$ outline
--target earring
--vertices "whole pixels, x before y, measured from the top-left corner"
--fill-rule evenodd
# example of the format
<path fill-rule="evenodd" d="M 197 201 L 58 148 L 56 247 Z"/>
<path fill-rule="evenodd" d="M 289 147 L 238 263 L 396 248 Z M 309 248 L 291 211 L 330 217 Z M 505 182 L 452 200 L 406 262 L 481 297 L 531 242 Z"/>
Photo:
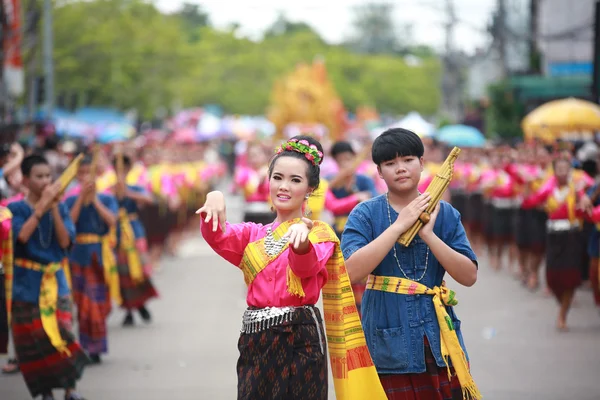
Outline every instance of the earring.
<path fill-rule="evenodd" d="M 306 200 L 308 200 L 310 195 L 308 194 L 306 194 L 305 197 Z"/>

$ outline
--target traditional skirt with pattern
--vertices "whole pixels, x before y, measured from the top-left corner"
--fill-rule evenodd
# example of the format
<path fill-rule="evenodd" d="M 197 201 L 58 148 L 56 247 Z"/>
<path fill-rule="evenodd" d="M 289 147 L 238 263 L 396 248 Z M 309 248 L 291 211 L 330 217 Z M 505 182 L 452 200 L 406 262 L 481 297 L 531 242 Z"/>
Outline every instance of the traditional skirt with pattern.
<path fill-rule="evenodd" d="M 146 206 L 140 209 L 138 213 L 141 221 L 145 228 L 148 244 L 151 246 L 164 244 L 173 221 L 176 217 L 169 211 L 168 211 L 166 206 L 158 203 Z"/>
<path fill-rule="evenodd" d="M 72 261 L 70 265 L 72 278 L 73 292 L 73 297 L 78 309 L 77 316 L 78 316 L 79 336 L 80 342 L 82 346 L 88 353 L 93 354 L 105 353 L 108 351 L 107 342 L 107 332 L 106 319 L 111 310 L 111 301 L 108 287 L 105 282 L 103 266 L 99 264 L 95 255 L 90 266 L 82 266 Z"/>
<path fill-rule="evenodd" d="M 58 352 L 52 345 L 42 326 L 39 307 L 37 304 L 17 301 L 12 302 L 12 327 L 15 349 L 21 372 L 33 398 L 56 389 L 74 388 L 76 381 L 80 379 L 85 366 L 89 363 L 89 359 L 75 339 L 71 329 L 71 299 L 67 297 L 57 299 L 57 314 L 60 333 L 62 337 L 67 343 L 70 356 Z"/>
<path fill-rule="evenodd" d="M 538 254 L 543 254 L 546 247 L 546 226 L 548 218 L 547 213 L 543 210 L 534 209 L 529 213 L 528 228 L 530 238 L 529 241 L 529 250 Z"/>
<path fill-rule="evenodd" d="M 580 229 L 572 229 L 570 230 L 552 232 L 548 232 L 547 236 L 546 257 L 546 278 L 548 287 L 557 298 L 561 299 L 562 295 L 568 291 L 576 289 L 582 282 L 581 265 L 584 261 L 583 256 L 585 252 L 585 239 Z"/>
<path fill-rule="evenodd" d="M 407 374 L 379 375 L 383 387 L 389 400 L 463 400 L 462 388 L 453 368 L 451 368 L 452 375 L 449 379 L 447 368 L 443 367 L 438 367 L 430 347 L 429 343 L 425 337 L 425 353 L 426 371 L 418 374 Z"/>
<path fill-rule="evenodd" d="M 485 202 L 483 208 L 483 233 L 486 239 L 492 239 L 493 237 L 494 229 L 493 222 L 494 208 L 490 202 Z"/>
<path fill-rule="evenodd" d="M 533 210 L 525 209 L 521 208 L 517 208 L 513 210 L 513 218 L 512 222 L 513 226 L 513 234 L 515 243 L 519 249 L 527 250 L 531 247 L 532 235 L 533 225 L 532 227 Z"/>
<path fill-rule="evenodd" d="M 465 213 L 462 217 L 462 219 L 466 225 L 470 227 L 473 231 L 477 232 L 481 232 L 483 228 L 484 217 L 483 215 L 484 211 L 484 207 L 483 196 L 481 193 L 473 193 L 468 196 L 467 203 L 467 207 Z"/>
<path fill-rule="evenodd" d="M 491 239 L 496 240 L 505 241 L 513 239 L 513 226 L 514 216 L 513 216 L 515 212 L 514 208 L 500 208 L 492 206 L 492 214 L 491 221 L 492 225 L 491 230 Z"/>
<path fill-rule="evenodd" d="M 139 308 L 146 304 L 151 298 L 158 297 L 158 293 L 155 289 L 150 278 L 150 272 L 152 269 L 148 262 L 147 249 L 147 243 L 145 238 L 140 238 L 136 240 L 136 247 L 142 263 L 144 274 L 144 279 L 141 283 L 136 283 L 131 279 L 127 255 L 125 251 L 119 250 L 117 254 L 117 262 L 122 301 L 122 307 L 129 310 Z"/>
<path fill-rule="evenodd" d="M 326 400 L 328 396 L 327 348 L 322 320 L 318 308 L 312 307 L 319 321 L 317 325 L 310 309 L 301 307 L 293 313 L 290 321 L 256 333 L 244 333 L 239 337 L 238 346 L 240 356 L 237 364 L 238 384 L 238 400 Z"/>
<path fill-rule="evenodd" d="M 9 335 L 8 318 L 6 304 L 5 278 L 5 274 L 0 274 L 0 354 L 6 354 L 8 350 L 8 341 Z"/>
<path fill-rule="evenodd" d="M 465 215 L 466 213 L 468 202 L 468 196 L 466 192 L 462 190 L 451 190 L 451 203 L 454 208 L 461 214 L 461 217 Z"/>

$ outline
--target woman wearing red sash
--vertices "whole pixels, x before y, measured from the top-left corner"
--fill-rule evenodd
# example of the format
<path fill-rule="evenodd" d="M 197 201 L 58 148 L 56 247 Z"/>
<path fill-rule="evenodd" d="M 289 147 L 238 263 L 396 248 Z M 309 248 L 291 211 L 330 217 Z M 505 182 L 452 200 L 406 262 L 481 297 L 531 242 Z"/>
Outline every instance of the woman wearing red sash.
<path fill-rule="evenodd" d="M 247 300 L 248 307 L 243 316 L 242 331 L 238 344 L 240 355 L 237 365 L 238 381 L 238 399 L 326 400 L 328 396 L 327 348 L 323 320 L 326 324 L 333 375 L 337 399 L 386 399 L 368 351 L 354 302 L 337 237 L 329 225 L 303 217 L 306 200 L 319 185 L 320 166 L 323 156 L 321 144 L 309 136 L 297 136 L 282 145 L 269 164 L 268 173 L 270 198 L 277 214 L 273 222 L 265 225 L 249 222 L 231 225 L 226 220 L 224 195 L 217 191 L 208 194 L 204 206 L 196 212 L 201 215 L 201 231 L 208 244 L 223 258 L 241 269 L 248 287 Z M 322 289 L 325 314 L 324 319 L 316 305 Z"/>

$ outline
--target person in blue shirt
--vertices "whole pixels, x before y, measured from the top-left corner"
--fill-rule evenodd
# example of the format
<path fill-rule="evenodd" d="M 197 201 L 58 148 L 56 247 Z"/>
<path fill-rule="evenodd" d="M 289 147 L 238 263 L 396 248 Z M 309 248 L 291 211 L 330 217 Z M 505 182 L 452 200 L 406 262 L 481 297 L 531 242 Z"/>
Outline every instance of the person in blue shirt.
<path fill-rule="evenodd" d="M 81 377 L 84 367 L 90 361 L 71 332 L 71 302 L 70 291 L 62 264 L 75 237 L 75 228 L 66 206 L 59 202 L 60 182 L 52 183 L 51 169 L 45 158 L 33 154 L 24 159 L 21 166 L 23 181 L 29 192 L 24 199 L 7 205 L 13 216 L 12 221 L 14 248 L 14 262 L 12 296 L 12 330 L 16 353 L 21 371 L 32 397 L 42 396 L 42 400 L 53 400 L 52 389 L 66 389 L 65 400 L 83 400 L 74 390 L 76 381 Z"/>
<path fill-rule="evenodd" d="M 150 279 L 152 267 L 149 263 L 148 248 L 144 226 L 139 218 L 139 206 L 150 205 L 154 203 L 153 197 L 143 187 L 135 185 L 126 185 L 126 178 L 132 167 L 131 159 L 127 155 L 122 155 L 123 165 L 123 171 L 119 172 L 116 158 L 113 163 L 118 175 L 117 182 L 113 190 L 119 204 L 119 220 L 117 230 L 117 264 L 122 302 L 121 307 L 126 310 L 126 316 L 123 322 L 123 326 L 134 326 L 133 310 L 138 310 L 143 320 L 147 323 L 151 321 L 151 315 L 145 305 L 149 300 L 159 296 Z"/>
<path fill-rule="evenodd" d="M 106 319 L 112 308 L 111 298 L 118 302 L 120 295 L 114 250 L 116 243 L 116 231 L 118 204 L 114 196 L 96 192 L 96 177 L 91 174 L 92 156 L 86 155 L 78 168 L 77 180 L 81 187 L 81 193 L 68 197 L 65 201 L 77 232 L 69 260 L 72 274 L 73 296 L 78 309 L 79 342 L 88 353 L 93 364 L 101 363 L 100 355 L 108 352 Z M 117 276 L 116 286 L 113 279 Z"/>
<path fill-rule="evenodd" d="M 367 286 L 362 303 L 362 322 L 368 347 L 388 398 L 393 399 L 399 392 L 412 394 L 406 398 L 422 398 L 442 400 L 470 398 L 477 399 L 480 395 L 469 371 L 468 358 L 461 333 L 460 322 L 451 306 L 456 304 L 454 293 L 446 288 L 443 281 L 446 271 L 457 283 L 470 287 L 477 281 L 477 259 L 469 243 L 458 212 L 447 202 L 441 201 L 431 214 L 429 222 L 425 224 L 407 247 L 396 243 L 400 236 L 410 228 L 427 208 L 431 199 L 429 193 L 419 193 L 418 186 L 423 166 L 424 144 L 414 132 L 394 127 L 377 137 L 372 146 L 372 158 L 388 188 L 387 193 L 361 203 L 351 212 L 342 235 L 341 245 L 351 282 L 359 282 L 367 278 Z M 453 374 L 449 378 L 447 364 Z"/>
<path fill-rule="evenodd" d="M 356 154 L 350 143 L 345 141 L 338 141 L 331 146 L 330 153 L 339 168 L 338 175 L 327 177 L 327 181 L 334 183 L 336 180 L 342 182 L 336 186 L 330 185 L 326 194 L 326 200 L 325 205 L 332 213 L 334 217 L 333 229 L 340 240 L 348 216 L 353 208 L 358 204 L 363 201 L 378 195 L 375 184 L 371 178 L 365 175 L 357 173 L 354 166 L 356 161 Z M 362 297 L 365 289 L 365 281 L 352 284 L 352 288 L 358 313 L 360 314 Z M 332 196 L 338 200 L 332 201 Z"/>

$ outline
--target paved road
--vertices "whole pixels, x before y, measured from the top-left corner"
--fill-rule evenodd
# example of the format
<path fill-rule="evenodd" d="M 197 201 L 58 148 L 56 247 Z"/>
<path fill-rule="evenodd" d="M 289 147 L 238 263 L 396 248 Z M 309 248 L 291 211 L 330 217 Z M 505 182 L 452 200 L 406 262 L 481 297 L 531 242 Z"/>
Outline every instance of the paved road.
<path fill-rule="evenodd" d="M 124 315 L 119 311 L 113 312 L 109 322 L 109 354 L 101 366 L 88 368 L 80 385 L 81 392 L 91 400 L 223 400 L 235 399 L 236 389 L 235 365 L 237 354 L 236 345 L 244 303 L 242 277 L 238 270 L 217 258 L 201 239 L 197 237 L 191 239 L 182 247 L 178 258 L 165 259 L 161 270 L 154 279 L 163 297 L 150 305 L 155 320 L 151 325 L 125 329 L 119 326 Z M 460 303 L 457 309 L 472 360 L 474 376 L 485 398 L 491 400 L 591 400 L 600 398 L 600 315 L 593 305 L 590 292 L 580 290 L 570 320 L 572 330 L 568 333 L 557 333 L 554 328 L 556 309 L 555 302 L 539 293 L 533 294 L 523 290 L 507 272 L 493 273 L 482 259 L 478 283 L 472 288 L 461 288 L 451 284 L 457 290 Z M 17 400 L 30 398 L 20 376 L 0 377 L 0 400 Z M 230 206 L 232 220 L 239 218 L 239 208 Z"/>

